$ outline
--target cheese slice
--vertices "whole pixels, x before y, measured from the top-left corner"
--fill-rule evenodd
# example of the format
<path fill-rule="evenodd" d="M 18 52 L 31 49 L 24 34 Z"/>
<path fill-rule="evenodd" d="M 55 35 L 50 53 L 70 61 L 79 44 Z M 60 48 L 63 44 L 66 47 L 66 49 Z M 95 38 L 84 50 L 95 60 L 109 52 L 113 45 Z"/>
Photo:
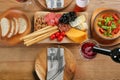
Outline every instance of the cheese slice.
<path fill-rule="evenodd" d="M 66 31 L 66 36 L 73 41 L 77 43 L 81 43 L 85 40 L 87 39 L 87 33 L 83 31 L 73 28 L 71 28 L 67 33 Z"/>

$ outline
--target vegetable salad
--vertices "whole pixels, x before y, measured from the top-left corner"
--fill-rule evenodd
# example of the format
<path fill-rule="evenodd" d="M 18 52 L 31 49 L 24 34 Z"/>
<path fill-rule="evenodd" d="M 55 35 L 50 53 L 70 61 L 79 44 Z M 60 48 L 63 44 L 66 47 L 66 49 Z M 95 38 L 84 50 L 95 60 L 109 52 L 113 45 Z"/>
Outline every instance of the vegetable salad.
<path fill-rule="evenodd" d="M 114 13 L 110 14 L 112 13 L 108 14 L 109 13 L 102 15 L 98 20 L 97 26 L 98 24 L 99 28 L 99 32 L 105 36 L 107 37 L 111 37 L 111 38 L 120 31 L 120 17 L 116 14 Z"/>

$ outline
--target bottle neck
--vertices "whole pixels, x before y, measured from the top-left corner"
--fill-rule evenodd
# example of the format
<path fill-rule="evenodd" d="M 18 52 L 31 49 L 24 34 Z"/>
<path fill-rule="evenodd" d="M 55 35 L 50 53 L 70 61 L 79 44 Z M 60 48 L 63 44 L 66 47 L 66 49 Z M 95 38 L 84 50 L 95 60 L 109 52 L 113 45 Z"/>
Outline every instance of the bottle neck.
<path fill-rule="evenodd" d="M 110 56 L 111 52 L 111 50 L 109 50 L 101 48 L 94 46 L 93 48 L 93 52 L 95 52 L 106 55 Z"/>
<path fill-rule="evenodd" d="M 80 7 L 86 7 L 88 5 L 89 1 L 90 0 L 76 0 L 76 4 Z"/>

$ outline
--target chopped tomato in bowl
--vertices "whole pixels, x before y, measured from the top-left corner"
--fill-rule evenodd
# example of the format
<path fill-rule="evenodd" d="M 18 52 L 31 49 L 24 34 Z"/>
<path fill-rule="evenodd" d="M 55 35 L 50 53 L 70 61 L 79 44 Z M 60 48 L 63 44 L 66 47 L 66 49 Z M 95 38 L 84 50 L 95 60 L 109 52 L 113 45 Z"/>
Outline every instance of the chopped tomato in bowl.
<path fill-rule="evenodd" d="M 117 10 L 107 9 L 109 10 L 104 10 L 97 15 L 94 21 L 94 30 L 98 36 L 102 38 L 102 39 L 109 40 L 113 40 L 118 38 L 119 36 L 120 38 L 120 12 L 116 11 Z"/>

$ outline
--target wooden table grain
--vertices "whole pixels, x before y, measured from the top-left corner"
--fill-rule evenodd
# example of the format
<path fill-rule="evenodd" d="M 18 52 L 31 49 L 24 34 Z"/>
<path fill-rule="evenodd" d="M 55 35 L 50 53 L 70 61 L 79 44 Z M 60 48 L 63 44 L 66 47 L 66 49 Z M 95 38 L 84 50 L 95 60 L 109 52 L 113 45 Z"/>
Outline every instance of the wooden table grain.
<path fill-rule="evenodd" d="M 39 80 L 36 75 L 34 71 L 34 64 L 37 54 L 45 47 L 52 44 L 42 44 L 35 46 L 35 45 L 30 47 L 26 47 L 22 45 L 18 45 L 13 47 L 6 47 L 0 46 L 0 80 Z M 79 45 L 77 44 L 60 44 L 71 50 L 73 54 L 76 59 L 77 63 L 77 69 L 76 74 L 74 80 L 120 80 L 120 64 L 113 62 L 109 57 L 102 55 L 98 54 L 95 59 L 89 60 L 82 59 L 79 53 Z M 88 7 L 87 11 L 89 15 L 89 22 L 91 17 L 93 11 L 97 8 L 101 7 L 118 9 L 120 12 L 120 0 L 90 0 L 90 3 Z M 0 14 L 4 11 L 10 8 L 14 7 L 19 8 L 24 10 L 23 6 L 25 4 L 16 2 L 16 0 L 0 0 Z M 32 0 L 36 2 L 34 5 L 35 6 L 31 8 L 31 11 L 26 11 L 26 12 L 31 19 L 32 21 L 34 12 L 40 10 L 46 11 L 47 10 L 43 10 L 40 6 L 36 1 L 37 0 Z M 70 4 L 70 6 L 65 9 L 61 10 L 64 11 L 72 11 L 74 7 L 75 3 L 75 0 Z M 120 47 L 120 43 L 119 45 L 113 47 L 109 47 L 111 49 L 116 47 Z M 107 48 L 109 48 L 108 47 L 104 47 Z"/>

